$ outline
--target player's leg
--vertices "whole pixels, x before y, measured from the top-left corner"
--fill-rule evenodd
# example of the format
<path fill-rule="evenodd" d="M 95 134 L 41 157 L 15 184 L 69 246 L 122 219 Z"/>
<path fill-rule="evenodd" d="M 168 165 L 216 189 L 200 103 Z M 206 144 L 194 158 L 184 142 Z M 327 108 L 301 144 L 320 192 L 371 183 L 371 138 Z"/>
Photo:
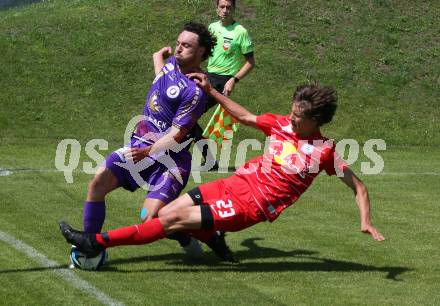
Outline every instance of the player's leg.
<path fill-rule="evenodd" d="M 130 172 L 118 164 L 126 162 L 123 156 L 123 148 L 121 148 L 108 155 L 103 165 L 99 169 L 90 183 L 88 187 L 87 199 L 84 205 L 84 213 L 83 217 L 84 223 L 84 231 L 92 233 L 98 233 L 101 231 L 105 218 L 105 196 L 113 190 L 119 187 L 132 191 L 136 190 L 140 186 L 137 186 L 135 181 L 131 177 Z"/>
<path fill-rule="evenodd" d="M 162 217 L 152 219 L 144 223 L 130 226 L 113 230 L 100 234 L 96 234 L 95 238 L 99 243 L 105 247 L 112 247 L 122 245 L 132 245 L 147 244 L 166 237 L 168 235 L 178 231 L 194 229 L 200 228 L 201 219 L 200 208 L 193 206 L 194 207 L 185 208 L 176 212 L 173 212 Z"/>
<path fill-rule="evenodd" d="M 60 228 L 63 235 L 69 243 L 76 245 L 80 251 L 84 253 L 88 256 L 93 256 L 97 254 L 107 247 L 111 247 L 121 245 L 130 245 L 147 244 L 166 237 L 166 235 L 179 231 L 185 230 L 200 229 L 202 221 L 200 206 L 194 206 L 194 203 L 190 197 L 184 195 L 180 201 L 187 201 L 185 207 L 177 211 L 172 212 L 159 218 L 155 218 L 142 224 L 134 225 L 113 230 L 100 234 L 94 234 L 73 230 L 70 226 L 63 222 L 60 223 Z"/>
<path fill-rule="evenodd" d="M 231 252 L 224 241 L 224 235 L 220 235 L 220 238 L 211 234 L 217 230 L 230 231 L 239 231 L 265 220 L 264 215 L 259 211 L 258 207 L 242 202 L 225 190 L 223 180 L 219 180 L 215 182 L 206 184 L 192 190 L 170 203 L 170 207 L 163 212 L 159 210 L 159 217 L 141 224 L 109 231 L 95 236 L 97 241 L 101 246 L 110 247 L 121 245 L 147 244 L 163 238 L 176 232 L 189 231 L 196 237 L 206 242 L 221 259 L 229 261 L 235 261 Z"/>
<path fill-rule="evenodd" d="M 200 206 L 201 212 L 201 225 L 199 230 L 192 230 L 191 235 L 208 245 L 217 256 L 224 261 L 237 262 L 234 257 L 233 253 L 227 245 L 225 239 L 225 232 L 216 230 L 214 221 L 215 217 L 209 204 L 210 199 L 213 204 L 216 199 L 221 199 L 224 192 L 222 181 L 221 180 L 206 184 L 204 184 L 210 186 L 206 189 L 210 191 L 205 193 L 205 199 L 201 193 L 200 188 L 196 187 L 188 192 L 188 196 L 191 197 L 195 204 Z"/>
<path fill-rule="evenodd" d="M 146 222 L 158 216 L 158 212 L 167 204 L 165 202 L 159 199 L 151 198 L 146 198 L 144 201 L 140 216 L 142 223 Z"/>
<path fill-rule="evenodd" d="M 203 250 L 197 240 L 191 237 L 188 233 L 184 232 L 175 232 L 167 235 L 168 239 L 176 240 L 180 245 L 185 254 L 192 259 L 200 259 L 203 255 Z M 149 221 L 159 215 L 164 215 L 159 213 L 165 209 L 171 204 L 166 205 L 166 203 L 160 200 L 151 198 L 147 198 L 144 202 L 143 207 L 141 211 L 141 219 L 142 223 Z"/>
<path fill-rule="evenodd" d="M 200 205 L 202 210 L 203 230 L 191 231 L 192 235 L 205 242 L 218 256 L 224 260 L 235 262 L 233 254 L 225 242 L 224 232 L 231 232 L 240 231 L 255 224 L 267 220 L 259 208 L 253 201 L 252 192 L 246 182 L 234 176 L 228 178 L 215 181 L 210 183 L 204 184 L 188 192 L 192 197 L 194 202 Z M 218 231 L 216 235 L 209 238 L 206 234 L 210 230 Z"/>
<path fill-rule="evenodd" d="M 93 202 L 104 201 L 107 194 L 113 190 L 119 187 L 118 180 L 111 170 L 105 167 L 100 167 L 94 177 L 90 182 L 88 186 L 87 201 Z"/>
<path fill-rule="evenodd" d="M 95 235 L 74 230 L 65 223 L 60 223 L 61 232 L 68 242 L 75 244 L 78 248 L 88 256 L 92 256 L 97 254 L 106 247 L 122 245 L 144 244 L 153 242 L 177 231 L 190 231 L 196 235 L 205 231 L 215 230 L 232 231 L 238 231 L 265 220 L 264 216 L 257 206 L 249 202 L 243 202 L 235 195 L 225 189 L 225 183 L 236 184 L 233 180 L 220 180 L 203 185 L 180 197 L 174 205 L 180 208 L 168 212 L 164 215 L 141 224 L 126 227 Z M 243 190 L 240 188 L 241 195 Z"/>
<path fill-rule="evenodd" d="M 201 210 L 201 218 L 202 222 L 199 230 L 194 230 L 190 231 L 191 235 L 206 244 L 223 260 L 235 262 L 232 251 L 230 250 L 225 241 L 225 236 L 224 232 L 216 231 L 213 222 L 214 219 L 208 206 L 202 206 L 201 197 L 198 188 L 196 188 L 191 190 L 160 210 L 159 213 L 159 217 L 168 216 L 175 212 L 178 212 L 187 207 L 193 203 L 200 206 Z M 189 246 L 183 247 L 189 249 L 187 253 L 196 253 L 200 245 L 194 246 L 195 240 L 192 239 L 188 245 Z M 167 237 L 183 233 L 184 232 L 175 232 Z M 193 200 L 191 201 L 186 197 L 189 197 Z"/>
<path fill-rule="evenodd" d="M 177 199 L 187 182 L 189 178 L 189 173 L 191 157 L 188 153 L 187 160 L 184 156 L 178 161 L 180 168 L 179 174 L 183 181 L 176 179 L 176 174 L 172 174 L 172 171 L 160 165 L 157 170 L 152 173 L 148 179 L 149 185 L 152 190 L 147 194 L 147 198 L 142 209 L 142 221 L 150 220 L 158 215 L 163 209 L 167 210 L 170 206 L 172 207 L 176 204 L 173 202 L 182 203 L 182 201 Z M 184 252 L 187 256 L 193 259 L 197 259 L 201 258 L 203 254 L 203 250 L 200 244 L 196 240 L 186 233 L 182 232 L 176 232 L 168 234 L 167 238 L 178 241 Z"/>
<path fill-rule="evenodd" d="M 173 207 L 175 202 L 179 202 L 178 197 L 181 192 L 188 182 L 191 166 L 191 155 L 190 154 L 181 157 L 176 163 L 175 168 L 171 169 L 164 165 L 158 163 L 154 169 L 148 173 L 148 176 L 143 177 L 148 184 L 148 192 L 142 208 L 145 208 L 146 214 L 142 219 L 142 221 L 146 221 L 159 215 L 160 211 L 169 209 L 169 207 Z"/>
<path fill-rule="evenodd" d="M 105 218 L 105 196 L 113 190 L 119 187 L 118 181 L 114 174 L 107 167 L 100 167 L 94 177 L 89 184 L 88 187 L 87 199 L 84 203 L 83 210 L 83 221 L 84 231 L 92 233 L 98 233 L 101 231 Z"/>
<path fill-rule="evenodd" d="M 186 193 L 177 198 L 173 201 L 168 204 L 164 207 L 158 212 L 158 216 L 161 217 L 172 212 L 174 212 L 184 208 L 190 207 L 194 205 L 194 202 L 190 200 L 192 199 L 190 197 L 188 200 L 189 195 Z"/>

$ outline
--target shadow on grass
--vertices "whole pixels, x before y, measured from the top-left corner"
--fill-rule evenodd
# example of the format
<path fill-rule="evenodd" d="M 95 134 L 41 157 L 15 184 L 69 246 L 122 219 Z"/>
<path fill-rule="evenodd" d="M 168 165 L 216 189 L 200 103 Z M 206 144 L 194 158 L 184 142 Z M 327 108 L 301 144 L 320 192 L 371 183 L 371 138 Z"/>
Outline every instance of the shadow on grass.
<path fill-rule="evenodd" d="M 102 267 L 100 271 L 120 273 L 168 272 L 205 272 L 209 271 L 232 272 L 290 272 L 294 271 L 309 272 L 381 272 L 386 273 L 385 278 L 396 281 L 403 281 L 397 277 L 406 272 L 414 270 L 406 267 L 392 266 L 378 266 L 362 264 L 354 262 L 332 259 L 319 256 L 319 252 L 307 250 L 300 250 L 284 251 L 272 248 L 258 246 L 254 241 L 263 240 L 262 238 L 251 238 L 243 241 L 241 244 L 249 249 L 235 252 L 236 258 L 244 260 L 243 262 L 236 264 L 220 262 L 216 256 L 212 253 L 207 253 L 200 261 L 191 261 L 184 258 L 182 253 L 170 253 L 161 255 L 143 256 L 112 260 L 109 261 L 109 265 Z M 169 265 L 173 265 L 173 267 L 167 268 L 131 269 L 129 270 L 116 267 L 117 264 L 132 263 L 138 262 L 164 262 Z M 0 270 L 0 274 L 27 272 L 40 272 L 48 270 L 66 269 L 69 265 L 60 265 L 52 267 L 40 267 L 21 269 L 10 269 Z M 267 259 L 276 259 L 272 262 L 256 261 L 248 261 L 255 259 Z"/>
<path fill-rule="evenodd" d="M 68 269 L 69 267 L 69 265 L 63 264 L 65 265 L 61 265 L 46 267 L 37 267 L 21 269 L 10 269 L 0 270 L 0 274 L 14 273 L 25 272 L 41 272 L 45 271 L 54 270 Z"/>
<path fill-rule="evenodd" d="M 255 241 L 264 239 L 258 238 L 251 238 L 243 241 L 241 244 L 249 249 L 235 252 L 236 258 L 245 261 L 237 264 L 220 262 L 213 253 L 207 254 L 201 261 L 191 261 L 187 259 L 176 260 L 177 257 L 183 258 L 181 253 L 176 253 L 160 255 L 134 257 L 109 261 L 109 265 L 102 268 L 103 271 L 124 273 L 155 272 L 195 272 L 218 271 L 225 272 L 229 271 L 242 272 L 287 272 L 291 271 L 320 272 L 381 272 L 386 273 L 386 278 L 395 281 L 403 281 L 398 276 L 413 269 L 405 267 L 391 266 L 380 266 L 367 265 L 354 262 L 332 259 L 318 256 L 319 252 L 307 250 L 300 250 L 284 251 L 273 248 L 261 247 L 256 244 Z M 127 263 L 147 262 L 166 261 L 171 265 L 178 265 L 178 267 L 165 268 L 138 269 L 140 270 L 133 269 L 127 270 L 118 268 L 110 265 Z M 280 259 L 282 258 L 290 260 L 277 260 L 273 262 L 249 262 L 248 260 L 265 258 Z"/>

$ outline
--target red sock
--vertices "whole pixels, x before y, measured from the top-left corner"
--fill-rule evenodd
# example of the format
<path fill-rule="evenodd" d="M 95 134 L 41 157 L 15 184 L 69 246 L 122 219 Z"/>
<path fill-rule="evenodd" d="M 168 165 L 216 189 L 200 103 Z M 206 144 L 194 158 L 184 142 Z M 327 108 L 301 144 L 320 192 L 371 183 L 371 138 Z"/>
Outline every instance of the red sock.
<path fill-rule="evenodd" d="M 165 232 L 163 227 L 158 218 L 156 218 L 145 223 L 121 228 L 115 230 L 111 230 L 105 233 L 100 234 L 96 234 L 96 240 L 101 244 L 106 247 L 111 247 L 121 245 L 132 245 L 147 244 L 163 238 L 165 237 Z"/>
<path fill-rule="evenodd" d="M 190 235 L 201 241 L 205 243 L 209 242 L 215 234 L 216 230 L 214 229 L 207 230 L 203 229 L 199 229 L 201 230 L 192 230 L 188 233 L 192 234 Z"/>

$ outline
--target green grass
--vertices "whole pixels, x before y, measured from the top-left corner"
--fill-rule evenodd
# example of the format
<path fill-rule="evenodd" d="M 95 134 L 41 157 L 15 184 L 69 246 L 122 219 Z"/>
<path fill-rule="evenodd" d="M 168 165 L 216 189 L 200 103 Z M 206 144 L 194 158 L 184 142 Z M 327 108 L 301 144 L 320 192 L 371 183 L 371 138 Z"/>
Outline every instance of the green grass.
<path fill-rule="evenodd" d="M 383 138 L 390 144 L 425 145 L 439 145 L 440 136 L 436 124 L 440 115 L 436 102 L 440 99 L 439 80 L 440 65 L 436 59 L 440 56 L 438 38 L 440 25 L 436 14 L 440 9 L 440 4 L 432 2 L 422 6 L 409 1 L 369 1 L 365 2 L 325 1 L 292 2 L 284 1 L 240 1 L 237 18 L 251 31 L 256 48 L 257 69 L 239 86 L 234 98 L 258 112 L 289 109 L 292 92 L 296 85 L 313 79 L 335 86 L 339 90 L 340 109 L 334 121 L 327 129 L 336 138 L 353 138 L 363 141 L 372 138 Z M 0 12 L 1 95 L 0 135 L 3 139 L 27 137 L 58 140 L 68 137 L 87 139 L 100 137 L 118 142 L 128 120 L 141 111 L 145 94 L 153 77 L 151 54 L 163 45 L 174 44 L 175 37 L 184 20 L 195 19 L 206 23 L 215 18 L 210 1 L 149 1 L 148 5 L 143 1 L 102 1 L 47 1 L 20 8 Z M 240 138 L 255 136 L 254 132 L 244 128 Z"/>
<path fill-rule="evenodd" d="M 78 270 L 74 273 L 111 297 L 128 305 L 433 305 L 440 304 L 438 197 L 440 138 L 439 130 L 440 68 L 439 19 L 440 3 L 433 1 L 421 4 L 411 1 L 279 1 L 240 0 L 236 18 L 249 29 L 255 42 L 257 67 L 238 87 L 233 97 L 255 112 L 288 112 L 293 89 L 300 83 L 312 80 L 335 86 L 339 94 L 339 108 L 334 121 L 324 128 L 325 133 L 337 139 L 352 138 L 362 143 L 369 139 L 380 138 L 387 142 L 387 150 L 379 153 L 384 158 L 385 170 L 379 175 L 360 175 L 369 188 L 373 209 L 373 221 L 388 239 L 381 244 L 360 233 L 356 206 L 351 192 L 336 179 L 321 175 L 307 193 L 273 224 L 260 224 L 246 231 L 230 234 L 227 239 L 241 261 L 239 265 L 221 264 L 209 250 L 200 264 L 185 261 L 176 242 L 165 240 L 146 246 L 110 249 L 110 265 L 97 274 Z M 81 227 L 81 209 L 90 175 L 75 171 L 73 184 L 67 184 L 62 173 L 55 171 L 55 151 L 60 140 L 67 138 L 79 139 L 82 147 L 79 171 L 87 157 L 83 148 L 90 139 L 103 138 L 109 142 L 109 151 L 121 146 L 126 123 L 142 110 L 145 95 L 153 78 L 152 52 L 165 45 L 172 45 L 184 20 L 194 19 L 207 23 L 215 18 L 211 1 L 87 1 L 45 1 L 0 12 L 0 168 L 12 169 L 13 175 L 0 177 L 0 231 L 8 233 L 61 265 L 56 268 L 45 268 L 0 240 L 0 304 L 55 305 L 96 304 L 95 298 L 77 289 L 54 273 L 67 267 L 69 247 L 58 234 L 57 221 L 63 218 Z M 106 229 L 138 222 L 139 209 L 144 195 L 117 190 L 108 197 Z M 264 139 L 254 130 L 242 126 L 234 143 L 247 138 Z M 203 183 L 227 174 L 204 173 Z M 365 156 L 352 166 L 358 173 Z M 191 179 L 186 190 L 196 185 Z"/>
<path fill-rule="evenodd" d="M 356 305 L 406 305 L 437 304 L 439 275 L 437 264 L 440 259 L 437 248 L 439 242 L 438 211 L 435 196 L 439 176 L 423 174 L 439 168 L 434 149 L 426 150 L 426 159 L 419 159 L 419 149 L 396 150 L 383 153 L 386 167 L 383 175 L 361 176 L 369 188 L 374 209 L 373 214 L 375 223 L 388 239 L 382 243 L 376 243 L 369 237 L 360 233 L 356 206 L 351 192 L 336 179 L 322 175 L 297 204 L 285 212 L 274 224 L 264 223 L 242 232 L 229 234 L 228 241 L 241 263 L 237 265 L 221 264 L 208 249 L 205 257 L 199 264 L 185 261 L 176 243 L 166 240 L 147 246 L 117 248 L 109 251 L 110 265 L 98 273 L 79 271 L 75 273 L 112 297 L 127 304 L 172 305 L 179 303 L 186 305 L 226 304 L 325 305 L 335 304 Z M 81 225 L 80 207 L 90 175 L 75 173 L 75 184 L 66 184 L 62 173 L 34 172 L 18 172 L 3 178 L 0 193 L 2 200 L 1 229 L 30 245 L 64 267 L 68 263 L 67 252 L 69 248 L 58 233 L 56 221 L 64 217 L 77 226 Z M 5 243 L 0 243 L 1 264 L 0 277 L 8 280 L 1 292 L 7 300 L 25 304 L 65 303 L 70 304 L 93 303 L 93 299 L 84 295 L 77 297 L 78 292 L 48 269 L 43 268 Z M 139 207 L 143 197 L 142 192 L 130 193 L 119 190 L 109 196 L 106 229 L 137 222 Z M 205 174 L 206 181 L 218 178 L 219 174 Z M 21 288 L 16 285 L 25 286 L 30 293 L 20 296 Z M 409 170 L 404 164 L 412 164 Z M 187 189 L 195 185 L 191 181 Z"/>

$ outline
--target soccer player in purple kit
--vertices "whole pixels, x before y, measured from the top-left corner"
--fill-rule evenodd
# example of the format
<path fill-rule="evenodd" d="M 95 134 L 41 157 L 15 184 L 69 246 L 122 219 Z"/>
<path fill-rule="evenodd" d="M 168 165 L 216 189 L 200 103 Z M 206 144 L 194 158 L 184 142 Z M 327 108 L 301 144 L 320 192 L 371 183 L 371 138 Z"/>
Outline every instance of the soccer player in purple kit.
<path fill-rule="evenodd" d="M 146 184 L 149 189 L 145 198 L 141 215 L 142 221 L 146 221 L 156 216 L 160 208 L 178 197 L 188 180 L 191 167 L 191 155 L 189 151 L 189 142 L 189 132 L 203 113 L 205 107 L 206 95 L 196 84 L 184 74 L 191 72 L 200 71 L 200 64 L 211 55 L 216 42 L 206 27 L 200 23 L 188 22 L 183 28 L 177 39 L 173 57 L 171 47 L 164 47 L 153 55 L 154 67 L 156 76 L 147 96 L 142 118 L 138 123 L 128 147 L 119 149 L 109 155 L 88 186 L 87 198 L 84 204 L 84 213 L 83 217 L 84 231 L 92 233 L 97 233 L 101 232 L 105 217 L 105 196 L 113 190 L 122 187 L 130 191 L 134 191 Z M 194 239 L 182 235 L 184 239 L 177 239 L 186 252 L 191 252 L 191 247 L 196 247 L 195 253 L 202 252 L 200 247 Z M 176 145 L 184 143 L 176 150 Z M 145 165 L 141 170 L 138 165 Z"/>

